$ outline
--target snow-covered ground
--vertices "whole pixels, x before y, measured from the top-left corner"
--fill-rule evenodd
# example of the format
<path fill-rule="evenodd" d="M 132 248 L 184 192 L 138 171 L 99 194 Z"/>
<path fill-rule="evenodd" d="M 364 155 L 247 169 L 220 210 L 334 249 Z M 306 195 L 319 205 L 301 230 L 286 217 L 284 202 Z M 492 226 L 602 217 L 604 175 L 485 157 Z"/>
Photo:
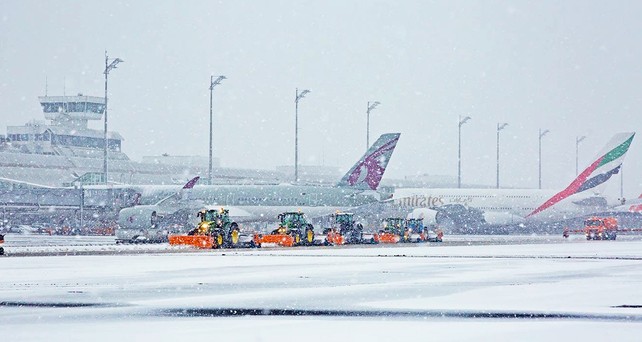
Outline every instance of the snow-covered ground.
<path fill-rule="evenodd" d="M 453 243 L 358 247 L 196 251 L 164 245 L 116 246 L 107 241 L 70 243 L 62 241 L 45 246 L 31 242 L 11 244 L 8 238 L 5 246 L 10 256 L 0 257 L 0 336 L 7 341 L 40 340 L 56 341 L 137 340 L 178 341 L 201 339 L 225 341 L 295 341 L 486 340 L 498 341 L 531 340 L 610 340 L 639 341 L 642 334 L 642 237 L 618 237 L 618 241 L 585 241 L 579 238 L 492 237 L 490 245 L 481 237 L 453 237 Z M 11 256 L 12 249 L 21 249 L 23 255 L 40 255 L 66 248 L 73 253 L 78 248 L 92 255 L 56 256 Z"/>

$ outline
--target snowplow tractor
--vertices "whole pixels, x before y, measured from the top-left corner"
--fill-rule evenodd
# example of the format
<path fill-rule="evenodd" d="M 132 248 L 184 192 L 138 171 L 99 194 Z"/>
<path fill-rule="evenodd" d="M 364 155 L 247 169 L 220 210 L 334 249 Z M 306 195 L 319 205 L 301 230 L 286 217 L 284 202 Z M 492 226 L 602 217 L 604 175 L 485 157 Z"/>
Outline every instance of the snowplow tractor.
<path fill-rule="evenodd" d="M 325 238 L 324 245 L 357 244 L 364 243 L 363 226 L 359 223 L 355 223 L 354 218 L 354 214 L 352 213 L 337 212 L 331 216 L 331 227 L 326 229 L 324 232 Z"/>
<path fill-rule="evenodd" d="M 428 240 L 428 229 L 424 226 L 423 222 L 423 218 L 412 218 L 406 220 L 406 231 L 409 238 L 409 242 L 424 242 Z"/>
<path fill-rule="evenodd" d="M 229 215 L 229 210 L 221 208 L 220 210 L 213 209 L 207 210 L 202 210 L 197 214 L 201 220 L 199 224 L 185 236 L 181 235 L 169 235 L 170 245 L 191 245 L 202 248 L 238 247 L 240 240 L 240 230 L 236 222 L 231 222 Z"/>
<path fill-rule="evenodd" d="M 323 230 L 323 239 L 320 239 L 318 244 L 329 245 L 358 244 L 379 244 L 379 234 L 375 233 L 364 233 L 363 225 L 355 222 L 353 213 L 338 212 L 330 216 L 331 220 L 330 227 Z"/>
<path fill-rule="evenodd" d="M 392 217 L 394 218 L 386 218 L 382 220 L 383 227 L 379 234 L 379 243 L 389 243 L 408 242 L 410 241 L 410 237 L 407 230 L 405 226 L 405 220 L 402 218 Z"/>
<path fill-rule="evenodd" d="M 277 215 L 280 222 L 278 228 L 272 231 L 271 234 L 263 236 L 260 241 L 263 243 L 271 243 L 286 247 L 295 246 L 308 246 L 313 245 L 315 239 L 314 228 L 307 220 L 304 214 L 300 212 L 288 212 Z"/>
<path fill-rule="evenodd" d="M 334 215 L 334 225 L 344 239 L 344 243 L 349 244 L 358 244 L 362 242 L 363 238 L 363 227 L 361 224 L 355 223 L 354 218 L 354 214 L 350 213 L 338 213 Z"/>

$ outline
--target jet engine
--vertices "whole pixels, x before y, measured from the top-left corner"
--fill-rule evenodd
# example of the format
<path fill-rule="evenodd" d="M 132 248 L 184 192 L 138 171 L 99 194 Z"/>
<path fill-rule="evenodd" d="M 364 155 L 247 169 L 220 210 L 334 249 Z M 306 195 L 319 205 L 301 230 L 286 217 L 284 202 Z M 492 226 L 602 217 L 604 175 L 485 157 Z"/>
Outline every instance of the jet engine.
<path fill-rule="evenodd" d="M 159 219 L 163 216 L 159 215 L 159 207 L 155 205 L 142 205 L 123 209 L 119 212 L 118 223 L 121 229 L 149 229 L 157 226 Z"/>
<path fill-rule="evenodd" d="M 432 209 L 426 208 L 415 208 L 412 212 L 408 214 L 407 219 L 423 219 L 424 225 L 428 226 L 432 225 L 437 224 L 436 218 L 438 211 Z"/>
<path fill-rule="evenodd" d="M 474 234 L 483 233 L 487 224 L 481 210 L 474 208 L 470 208 L 460 204 L 447 204 L 433 209 L 437 210 L 435 219 L 440 228 L 446 232 L 451 233 L 455 233 Z"/>

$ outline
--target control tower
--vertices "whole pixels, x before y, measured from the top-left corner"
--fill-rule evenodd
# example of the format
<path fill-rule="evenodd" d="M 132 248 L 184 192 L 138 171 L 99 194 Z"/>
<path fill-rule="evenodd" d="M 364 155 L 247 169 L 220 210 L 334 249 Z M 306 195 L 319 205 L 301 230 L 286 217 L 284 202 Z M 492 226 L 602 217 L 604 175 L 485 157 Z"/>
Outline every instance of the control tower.
<path fill-rule="evenodd" d="M 53 126 L 63 126 L 83 129 L 87 129 L 88 120 L 101 120 L 105 110 L 105 101 L 103 97 L 85 96 L 78 94 L 78 96 L 41 96 L 39 99 L 41 105 L 46 119 L 51 120 Z"/>
<path fill-rule="evenodd" d="M 105 101 L 103 97 L 86 96 L 79 94 L 75 96 L 41 96 L 39 99 L 45 119 L 50 120 L 48 124 L 41 122 L 33 121 L 21 126 L 8 126 L 5 142 L 10 142 L 10 147 L 5 146 L 5 150 L 18 150 L 22 153 L 53 155 L 76 156 L 99 159 L 103 158 L 103 150 L 105 145 L 104 130 L 90 129 L 88 125 L 89 120 L 97 121 L 101 120 L 105 111 Z M 123 139 L 117 132 L 107 132 L 109 159 L 128 159 L 127 155 L 121 154 L 121 143 Z"/>

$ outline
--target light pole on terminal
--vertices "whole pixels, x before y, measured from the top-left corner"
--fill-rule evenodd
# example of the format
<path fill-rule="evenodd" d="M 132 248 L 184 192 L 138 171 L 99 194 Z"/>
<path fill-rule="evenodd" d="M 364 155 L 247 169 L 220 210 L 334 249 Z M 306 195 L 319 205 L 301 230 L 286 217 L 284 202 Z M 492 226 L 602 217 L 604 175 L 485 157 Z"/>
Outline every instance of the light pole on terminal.
<path fill-rule="evenodd" d="M 578 164 L 579 160 L 579 156 L 578 158 L 579 152 L 579 144 L 587 137 L 585 136 L 577 136 L 576 139 L 576 166 L 576 177 L 579 173 Z"/>
<path fill-rule="evenodd" d="M 380 103 L 379 101 L 375 101 L 371 104 L 372 103 L 368 102 L 367 107 L 367 137 L 366 149 L 367 151 L 370 146 L 369 143 L 369 126 L 370 116 L 370 112 L 377 107 Z"/>
<path fill-rule="evenodd" d="M 111 62 L 107 54 L 107 51 L 105 51 L 105 68 L 104 72 L 105 78 L 105 87 L 104 110 L 104 155 L 103 170 L 104 182 L 107 183 L 108 181 L 108 75 L 111 70 L 117 68 L 118 63 L 125 62 L 119 58 L 112 59 Z"/>
<path fill-rule="evenodd" d="M 458 188 L 461 188 L 461 128 L 465 123 L 471 119 L 471 117 L 467 116 L 463 118 L 462 118 L 460 114 L 459 118 L 458 129 Z"/>
<path fill-rule="evenodd" d="M 215 80 L 213 75 L 211 76 L 209 88 L 210 92 L 209 129 L 209 156 L 208 179 L 208 184 L 212 185 L 212 170 L 213 148 L 213 107 L 212 109 L 213 101 L 213 90 L 215 86 L 221 84 L 222 80 L 227 78 L 224 76 L 218 76 Z"/>
<path fill-rule="evenodd" d="M 539 142 L 538 147 L 539 145 L 538 152 L 538 171 L 539 169 L 538 175 L 539 173 L 538 182 L 538 188 L 541 189 L 542 187 L 542 164 L 541 159 L 542 161 L 541 145 L 542 139 L 546 134 L 550 132 L 548 129 L 542 130 L 540 127 L 539 132 Z"/>
<path fill-rule="evenodd" d="M 496 188 L 499 189 L 500 161 L 500 131 L 504 129 L 508 124 L 509 123 L 498 123 L 497 126 L 497 140 L 496 149 L 497 153 L 496 178 Z"/>
<path fill-rule="evenodd" d="M 295 93 L 295 153 L 294 182 L 297 183 L 299 179 L 298 176 L 298 104 L 301 99 L 305 97 L 306 94 L 310 93 L 310 90 L 304 89 L 299 94 L 298 88 L 296 88 Z"/>

